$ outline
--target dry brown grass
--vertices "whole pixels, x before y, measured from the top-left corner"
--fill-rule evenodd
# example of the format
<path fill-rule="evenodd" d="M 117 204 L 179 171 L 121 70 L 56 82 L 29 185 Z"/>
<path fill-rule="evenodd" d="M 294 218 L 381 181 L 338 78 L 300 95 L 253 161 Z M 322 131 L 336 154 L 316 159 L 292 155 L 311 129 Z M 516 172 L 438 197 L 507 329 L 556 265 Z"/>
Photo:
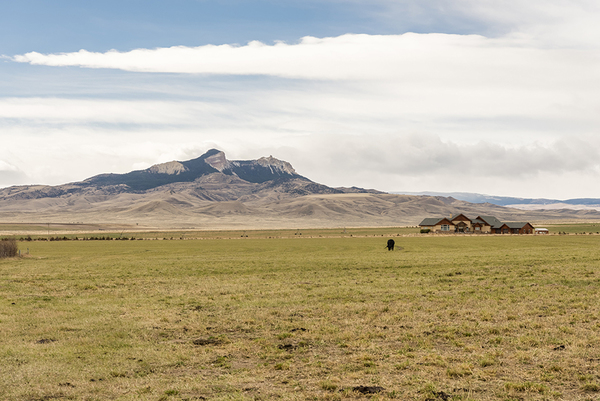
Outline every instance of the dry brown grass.
<path fill-rule="evenodd" d="M 402 238 L 402 252 L 387 252 L 382 238 L 344 238 L 30 243 L 32 258 L 0 262 L 3 301 L 0 305 L 0 367 L 0 395 L 3 399 L 26 400 L 76 399 L 162 400 L 357 399 L 462 400 L 597 400 L 600 395 L 600 281 L 598 236 L 545 237 L 508 237 L 448 237 Z M 352 389 L 384 388 L 376 394 L 362 394 Z"/>

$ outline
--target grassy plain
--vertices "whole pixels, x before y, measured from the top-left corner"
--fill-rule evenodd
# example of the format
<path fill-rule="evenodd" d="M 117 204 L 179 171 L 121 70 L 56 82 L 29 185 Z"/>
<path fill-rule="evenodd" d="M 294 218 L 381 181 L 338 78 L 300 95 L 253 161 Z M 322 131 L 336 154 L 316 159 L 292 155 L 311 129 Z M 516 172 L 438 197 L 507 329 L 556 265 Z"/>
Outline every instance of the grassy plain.
<path fill-rule="evenodd" d="M 395 238 L 402 250 L 388 252 L 384 247 L 386 238 L 370 233 L 360 237 L 250 237 L 173 241 L 98 241 L 22 242 L 21 249 L 30 248 L 28 257 L 0 261 L 0 399 L 15 400 L 293 400 L 316 399 L 491 400 L 600 400 L 600 236 L 419 236 Z M 358 386 L 382 387 L 382 392 L 367 396 L 351 389 Z"/>
<path fill-rule="evenodd" d="M 90 225 L 80 227 L 75 225 L 63 225 L 57 224 L 46 226 L 32 224 L 26 225 L 0 223 L 0 231 L 17 238 L 29 236 L 34 239 L 60 238 L 65 237 L 70 239 L 96 237 L 150 239 L 224 239 L 247 238 L 279 238 L 334 237 L 367 236 L 399 236 L 419 233 L 419 227 L 360 228 L 308 229 L 239 230 L 220 230 L 216 231 L 206 230 L 156 230 L 140 228 L 133 226 L 126 226 L 118 229 L 105 225 L 96 225 L 92 230 Z"/>
<path fill-rule="evenodd" d="M 564 223 L 562 224 L 551 224 L 543 225 L 543 227 L 548 228 L 550 232 L 555 233 L 578 234 L 600 234 L 600 223 L 580 223 L 576 224 L 570 223 Z"/>

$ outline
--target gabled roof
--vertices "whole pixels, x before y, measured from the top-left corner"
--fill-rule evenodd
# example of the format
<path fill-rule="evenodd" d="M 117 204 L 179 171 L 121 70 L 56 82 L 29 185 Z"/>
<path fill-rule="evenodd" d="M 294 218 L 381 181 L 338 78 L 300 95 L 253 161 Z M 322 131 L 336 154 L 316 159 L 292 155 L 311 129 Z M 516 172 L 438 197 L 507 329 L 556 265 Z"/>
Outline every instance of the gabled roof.
<path fill-rule="evenodd" d="M 499 228 L 504 224 L 494 216 L 478 216 L 477 219 L 482 220 L 493 228 Z"/>
<path fill-rule="evenodd" d="M 470 221 L 472 220 L 463 214 L 461 213 L 456 215 L 455 215 L 450 218 L 451 221 L 453 221 L 459 217 L 463 216 L 466 220 Z"/>
<path fill-rule="evenodd" d="M 453 223 L 446 218 L 444 217 L 440 218 L 426 218 L 418 225 L 421 226 L 434 226 L 445 220 L 450 224 L 452 224 Z"/>
<path fill-rule="evenodd" d="M 527 222 L 508 222 L 503 225 L 505 225 L 509 228 L 514 229 L 520 229 L 524 227 L 530 223 Z"/>
<path fill-rule="evenodd" d="M 434 226 L 442 219 L 438 218 L 426 218 L 418 225 L 421 226 Z"/>
<path fill-rule="evenodd" d="M 423 226 L 434 226 L 442 224 L 446 224 L 456 226 L 461 223 L 456 224 L 452 221 L 461 216 L 469 220 L 472 224 L 489 225 L 493 229 L 499 229 L 505 227 L 509 229 L 522 229 L 527 226 L 534 228 L 529 222 L 512 222 L 504 223 L 495 217 L 493 216 L 479 216 L 471 221 L 468 217 L 461 213 L 449 218 L 444 217 L 440 218 L 426 218 L 418 225 Z M 497 232 L 496 230 L 491 232 Z"/>

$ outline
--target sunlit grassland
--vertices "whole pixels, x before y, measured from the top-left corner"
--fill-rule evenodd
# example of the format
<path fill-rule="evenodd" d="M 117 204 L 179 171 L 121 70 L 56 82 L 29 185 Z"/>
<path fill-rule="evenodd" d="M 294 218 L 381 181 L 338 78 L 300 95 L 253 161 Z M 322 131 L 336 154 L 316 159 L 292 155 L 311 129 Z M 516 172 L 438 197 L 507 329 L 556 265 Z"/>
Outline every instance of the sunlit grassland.
<path fill-rule="evenodd" d="M 550 232 L 555 233 L 578 234 L 600 234 L 600 223 L 567 223 L 563 224 L 547 224 L 542 227 L 548 228 Z"/>
<path fill-rule="evenodd" d="M 80 399 L 84 400 L 287 399 L 352 399 L 365 397 L 348 389 L 357 386 L 378 386 L 385 389 L 372 399 L 437 400 L 540 400 L 544 399 L 591 400 L 600 399 L 600 236 L 444 236 L 399 237 L 395 240 L 404 250 L 389 252 L 384 248 L 387 237 L 303 238 L 249 238 L 170 241 L 81 241 L 20 243 L 31 251 L 28 257 L 0 261 L 0 399 L 25 400 Z"/>
<path fill-rule="evenodd" d="M 420 229 L 416 227 L 341 228 L 325 229 L 307 229 L 239 230 L 158 230 L 138 229 L 128 228 L 116 230 L 98 225 L 93 230 L 88 226 L 79 227 L 75 225 L 61 225 L 57 224 L 45 226 L 39 225 L 24 225 L 0 223 L 0 231 L 11 233 L 13 237 L 39 239 L 59 238 L 76 239 L 104 237 L 114 239 L 124 238 L 164 240 L 185 239 L 223 239 L 246 238 L 271 238 L 326 237 L 377 236 L 396 236 L 418 234 Z M 25 231 L 29 234 L 21 234 Z"/>

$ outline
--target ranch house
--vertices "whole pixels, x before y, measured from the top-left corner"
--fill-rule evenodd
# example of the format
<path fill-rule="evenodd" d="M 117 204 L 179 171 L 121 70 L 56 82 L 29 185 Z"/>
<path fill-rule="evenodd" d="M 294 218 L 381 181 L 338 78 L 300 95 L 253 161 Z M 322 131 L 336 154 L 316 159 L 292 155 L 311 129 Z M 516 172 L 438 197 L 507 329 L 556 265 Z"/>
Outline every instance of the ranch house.
<path fill-rule="evenodd" d="M 495 217 L 491 216 L 478 216 L 474 219 L 469 218 L 463 214 L 459 214 L 452 217 L 446 218 L 426 218 L 418 225 L 423 229 L 428 229 L 434 233 L 471 233 L 502 234 L 533 234 L 535 231 L 534 227 L 528 222 L 502 222 Z"/>

